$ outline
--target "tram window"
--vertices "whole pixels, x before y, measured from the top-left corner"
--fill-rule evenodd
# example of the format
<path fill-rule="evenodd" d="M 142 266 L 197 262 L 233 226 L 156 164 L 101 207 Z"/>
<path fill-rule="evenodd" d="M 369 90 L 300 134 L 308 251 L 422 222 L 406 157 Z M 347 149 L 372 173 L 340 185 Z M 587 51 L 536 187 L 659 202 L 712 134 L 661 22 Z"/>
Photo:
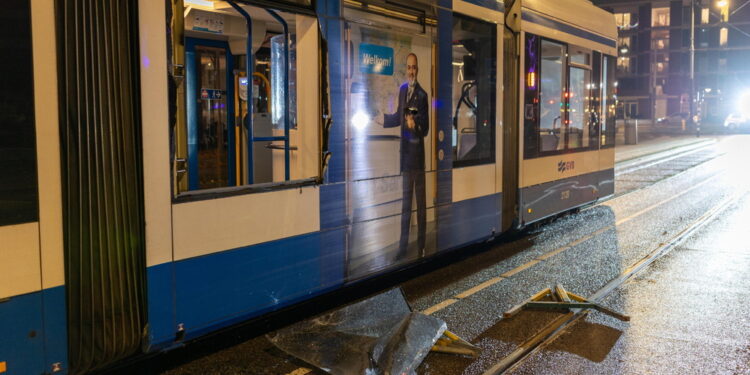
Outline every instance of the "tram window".
<path fill-rule="evenodd" d="M 524 109 L 525 158 L 530 158 L 564 152 L 571 152 L 597 148 L 599 143 L 600 84 L 601 54 L 584 48 L 544 39 L 532 34 L 526 34 L 526 67 Z"/>
<path fill-rule="evenodd" d="M 592 106 L 593 94 L 593 87 L 591 69 L 590 65 L 591 59 L 591 52 L 572 45 L 569 49 L 569 66 L 567 99 L 568 99 L 567 107 L 568 115 L 563 128 L 567 131 L 567 149 L 589 148 L 591 144 L 592 128 L 591 124 L 594 119 Z"/>
<path fill-rule="evenodd" d="M 494 139 L 496 75 L 496 28 L 494 24 L 459 15 L 453 15 L 453 44 L 452 48 L 453 60 L 453 134 L 452 138 L 454 166 L 460 166 L 492 162 L 494 158 Z"/>
<path fill-rule="evenodd" d="M 572 149 L 585 147 L 589 147 L 589 130 L 588 126 L 589 102 L 589 95 L 591 83 L 591 71 L 575 67 L 570 67 L 570 85 L 568 93 L 569 99 L 567 127 L 568 133 L 568 148 Z"/>
<path fill-rule="evenodd" d="M 37 201 L 36 150 L 34 112 L 33 77 L 30 7 L 28 0 L 8 0 L 3 2 L 2 24 L 0 22 L 0 33 L 13 37 L 0 38 L 0 52 L 4 56 L 0 61 L 0 134 L 0 226 L 36 221 L 38 217 Z"/>
<path fill-rule="evenodd" d="M 604 56 L 603 60 L 602 79 L 602 110 L 603 116 L 601 136 L 601 144 L 602 148 L 607 147 L 613 147 L 615 144 L 615 127 L 617 104 L 615 71 L 616 67 L 616 58 L 612 56 Z"/>
<path fill-rule="evenodd" d="M 247 24 L 244 16 L 228 3 L 214 2 L 211 9 L 191 6 L 185 1 L 183 9 L 174 9 L 174 14 L 184 14 L 184 39 L 174 41 L 173 65 L 179 66 L 184 55 L 185 81 L 177 80 L 178 109 L 185 112 L 176 116 L 174 157 L 176 193 L 237 186 L 314 180 L 318 176 L 319 136 L 319 77 L 317 20 L 313 17 L 245 5 L 240 6 L 252 20 L 251 60 L 253 65 L 247 70 Z M 289 33 L 284 35 L 284 23 Z M 310 1 L 300 0 L 302 6 Z"/>
<path fill-rule="evenodd" d="M 540 87 L 539 98 L 539 121 L 540 152 L 552 151 L 565 149 L 565 135 L 563 123 L 564 119 L 564 103 L 563 98 L 565 65 L 565 45 L 546 40 L 542 40 L 541 45 Z"/>

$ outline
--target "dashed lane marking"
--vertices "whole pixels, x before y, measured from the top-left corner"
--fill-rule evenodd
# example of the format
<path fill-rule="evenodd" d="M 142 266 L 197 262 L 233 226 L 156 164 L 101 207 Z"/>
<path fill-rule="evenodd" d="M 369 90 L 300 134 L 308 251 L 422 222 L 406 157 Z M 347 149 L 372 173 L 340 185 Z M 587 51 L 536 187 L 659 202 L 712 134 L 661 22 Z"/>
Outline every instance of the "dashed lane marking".
<path fill-rule="evenodd" d="M 503 278 L 509 278 L 516 274 L 533 266 L 539 263 L 541 261 L 537 259 L 535 259 L 527 263 L 517 267 L 507 272 L 500 275 Z"/>
<path fill-rule="evenodd" d="M 560 253 L 569 249 L 570 249 L 570 246 L 563 246 L 553 251 L 538 257 L 537 259 L 541 261 L 543 261 L 548 259 Z"/>
<path fill-rule="evenodd" d="M 501 281 L 504 279 L 501 277 L 495 277 L 491 279 L 482 283 L 463 292 L 455 296 L 456 298 L 461 299 L 466 298 Z"/>
<path fill-rule="evenodd" d="M 423 311 L 422 313 L 426 315 L 430 315 L 451 305 L 459 301 L 457 299 L 449 298 Z"/>
<path fill-rule="evenodd" d="M 573 247 L 579 244 L 589 240 L 607 231 L 611 230 L 615 228 L 615 226 L 611 225 L 598 230 L 593 233 L 581 238 L 555 250 L 538 257 L 536 258 L 541 261 L 544 261 L 552 257 Z"/>

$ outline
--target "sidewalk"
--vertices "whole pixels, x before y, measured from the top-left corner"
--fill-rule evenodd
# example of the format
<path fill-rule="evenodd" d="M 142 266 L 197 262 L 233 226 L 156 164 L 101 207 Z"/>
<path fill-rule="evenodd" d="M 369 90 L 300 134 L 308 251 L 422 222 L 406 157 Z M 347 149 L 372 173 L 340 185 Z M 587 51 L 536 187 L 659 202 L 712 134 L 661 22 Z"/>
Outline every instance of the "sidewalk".
<path fill-rule="evenodd" d="M 617 131 L 615 139 L 615 163 L 619 163 L 670 150 L 673 150 L 685 147 L 700 147 L 701 143 L 710 143 L 715 142 L 724 134 L 716 130 L 715 126 L 706 126 L 708 131 L 704 132 L 700 137 L 697 137 L 694 129 L 690 128 L 683 130 L 680 126 L 672 125 L 663 125 L 655 126 L 646 121 L 640 121 L 638 127 L 638 143 L 631 145 L 625 144 L 625 138 L 624 134 L 625 130 L 624 122 L 620 120 L 617 124 Z"/>
<path fill-rule="evenodd" d="M 631 145 L 625 145 L 624 142 L 617 142 L 615 148 L 615 163 L 618 163 L 661 152 L 689 146 L 697 146 L 704 143 L 706 144 L 716 142 L 719 137 L 714 135 L 698 137 L 691 135 L 670 135 L 648 134 L 639 135 L 639 144 Z"/>

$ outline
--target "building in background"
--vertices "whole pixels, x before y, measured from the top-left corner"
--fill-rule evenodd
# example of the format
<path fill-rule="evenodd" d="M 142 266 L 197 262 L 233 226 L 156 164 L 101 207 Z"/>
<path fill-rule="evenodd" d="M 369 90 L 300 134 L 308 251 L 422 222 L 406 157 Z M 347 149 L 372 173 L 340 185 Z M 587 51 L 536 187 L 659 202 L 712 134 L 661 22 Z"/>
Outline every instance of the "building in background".
<path fill-rule="evenodd" d="M 620 106 L 618 112 L 619 117 L 652 120 L 663 118 L 675 118 L 690 111 L 691 90 L 690 67 L 691 12 L 690 5 L 692 0 L 662 1 L 633 0 L 592 0 L 595 4 L 615 14 L 618 27 L 618 73 Z M 744 107 L 750 113 L 750 103 L 744 104 L 739 102 L 745 92 L 750 93 L 750 4 L 750 0 L 695 0 L 695 89 L 703 99 L 700 109 L 706 122 L 721 122 L 730 113 L 739 111 Z"/>

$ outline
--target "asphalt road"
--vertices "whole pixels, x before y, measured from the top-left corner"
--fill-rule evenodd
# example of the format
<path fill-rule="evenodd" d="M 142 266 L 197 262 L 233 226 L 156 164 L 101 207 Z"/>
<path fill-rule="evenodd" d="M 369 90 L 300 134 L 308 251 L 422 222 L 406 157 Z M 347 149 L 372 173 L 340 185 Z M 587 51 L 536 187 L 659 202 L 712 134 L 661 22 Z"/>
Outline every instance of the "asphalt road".
<path fill-rule="evenodd" d="M 750 136 L 737 135 L 692 149 L 677 149 L 664 154 L 633 159 L 617 165 L 615 198 L 492 245 L 489 249 L 400 284 L 413 308 L 446 320 L 450 330 L 483 349 L 478 359 L 431 352 L 416 372 L 420 374 L 482 374 L 564 313 L 525 311 L 512 318 L 502 319 L 502 313 L 544 288 L 560 283 L 571 292 L 588 298 L 660 248 L 669 250 L 599 301 L 603 304 L 632 317 L 625 323 L 597 312 L 584 312 L 511 368 L 508 373 L 532 374 L 664 374 L 707 373 L 750 374 L 750 270 L 750 247 L 746 232 L 750 214 L 750 173 L 746 164 L 750 159 Z M 263 335 L 216 349 L 206 344 L 197 352 L 170 353 L 169 365 L 147 367 L 160 362 L 159 357 L 144 367 L 123 370 L 169 374 L 324 374 L 275 348 Z"/>

